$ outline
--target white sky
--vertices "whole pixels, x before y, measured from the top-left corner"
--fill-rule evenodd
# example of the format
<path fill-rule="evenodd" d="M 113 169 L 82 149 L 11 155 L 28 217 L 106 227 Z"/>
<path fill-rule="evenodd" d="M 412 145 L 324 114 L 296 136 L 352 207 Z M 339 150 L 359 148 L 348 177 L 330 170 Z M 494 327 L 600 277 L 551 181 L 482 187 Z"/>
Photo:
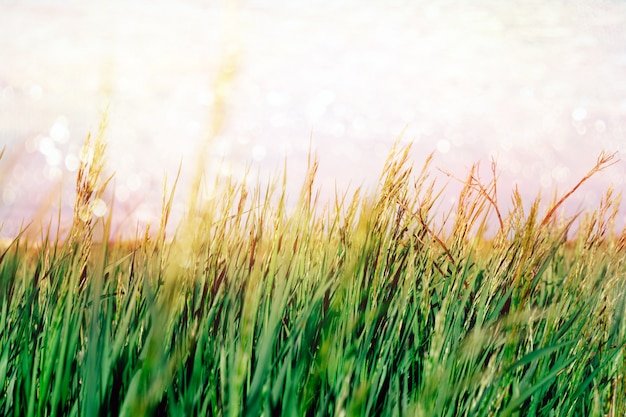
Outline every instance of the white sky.
<path fill-rule="evenodd" d="M 619 1 L 500 1 L 367 1 L 265 2 L 151 1 L 140 0 L 103 2 L 41 1 L 0 2 L 0 147 L 7 147 L 1 166 L 0 216 L 6 221 L 0 234 L 13 234 L 23 216 L 33 215 L 62 180 L 64 211 L 72 204 L 72 183 L 78 152 L 88 130 L 96 131 L 103 105 L 109 103 L 108 172 L 116 172 L 116 207 L 127 214 L 128 225 L 153 220 L 159 211 L 164 174 L 172 177 L 183 160 L 183 181 L 191 177 L 201 144 L 211 137 L 206 163 L 210 175 L 241 176 L 247 163 L 259 164 L 262 173 L 277 171 L 286 156 L 294 185 L 300 183 L 310 140 L 320 159 L 319 185 L 330 189 L 375 182 L 391 144 L 402 131 L 404 141 L 414 143 L 416 164 L 435 151 L 435 165 L 462 177 L 471 163 L 481 161 L 486 169 L 492 156 L 498 159 L 501 172 L 501 201 L 507 201 L 514 183 L 528 196 L 570 188 L 593 164 L 601 150 L 626 154 L 626 3 Z M 625 189 L 623 162 L 599 176 L 571 200 L 574 208 L 588 200 L 591 205 L 611 182 L 619 192 Z M 225 94 L 223 126 L 212 136 L 209 132 L 218 93 L 215 81 L 227 61 L 233 77 L 221 85 Z"/>

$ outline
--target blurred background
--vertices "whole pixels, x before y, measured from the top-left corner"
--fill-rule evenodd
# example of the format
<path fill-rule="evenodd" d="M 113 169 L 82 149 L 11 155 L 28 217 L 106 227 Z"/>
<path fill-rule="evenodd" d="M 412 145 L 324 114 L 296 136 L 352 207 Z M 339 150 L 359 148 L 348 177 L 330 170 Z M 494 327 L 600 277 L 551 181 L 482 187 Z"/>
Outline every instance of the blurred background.
<path fill-rule="evenodd" d="M 488 180 L 490 159 L 498 160 L 500 202 L 507 207 L 514 186 L 530 201 L 541 191 L 548 201 L 556 191 L 566 192 L 593 166 L 602 149 L 626 157 L 626 3 L 620 0 L 432 0 L 236 1 L 170 0 L 146 1 L 0 0 L 0 147 L 6 150 L 0 165 L 0 237 L 14 237 L 24 220 L 46 221 L 60 210 L 63 219 L 71 217 L 75 179 L 81 145 L 90 131 L 96 134 L 104 111 L 108 113 L 106 172 L 115 176 L 110 192 L 95 214 L 104 216 L 113 202 L 116 231 L 131 230 L 158 222 L 165 176 L 171 184 L 180 164 L 182 173 L 173 218 L 184 213 L 186 192 L 201 157 L 211 183 L 216 176 L 240 179 L 250 166 L 249 178 L 264 181 L 286 164 L 294 200 L 305 170 L 310 147 L 321 160 L 318 181 L 324 197 L 362 184 L 372 191 L 393 141 L 412 142 L 417 169 L 432 151 L 435 166 L 462 178 L 473 163 L 480 161 L 483 177 Z M 594 208 L 610 183 L 619 193 L 626 187 L 623 161 L 593 178 L 574 195 L 565 209 Z M 454 179 L 442 205 L 455 203 Z M 441 174 L 441 185 L 450 180 Z"/>

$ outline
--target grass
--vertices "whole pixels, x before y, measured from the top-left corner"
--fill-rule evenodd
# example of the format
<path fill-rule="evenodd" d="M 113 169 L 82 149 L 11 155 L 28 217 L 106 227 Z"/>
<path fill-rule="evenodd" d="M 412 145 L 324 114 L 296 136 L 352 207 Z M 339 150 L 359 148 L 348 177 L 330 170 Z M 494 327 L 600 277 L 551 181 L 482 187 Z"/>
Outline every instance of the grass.
<path fill-rule="evenodd" d="M 572 219 L 557 217 L 557 209 L 570 194 L 555 199 L 543 215 L 539 198 L 525 211 L 518 191 L 512 193 L 513 208 L 506 214 L 498 208 L 496 178 L 484 184 L 471 169 L 454 211 L 438 223 L 434 221 L 443 191 L 430 178 L 429 161 L 420 172 L 413 172 L 407 148 L 393 148 L 375 194 L 339 194 L 331 204 L 321 206 L 314 185 L 317 161 L 310 158 L 308 173 L 296 204 L 287 204 L 286 174 L 265 184 L 216 182 L 216 197 L 206 201 L 195 198 L 175 237 L 165 233 L 176 184 L 164 188 L 162 219 L 158 230 L 128 242 L 116 241 L 109 235 L 112 214 L 95 220 L 91 211 L 107 183 L 101 179 L 105 148 L 101 131 L 93 143 L 87 143 L 78 175 L 74 222 L 67 238 L 61 241 L 49 227 L 38 244 L 18 236 L 0 255 L 0 414 L 8 416 L 274 415 L 341 416 L 626 416 L 626 233 L 614 233 L 618 205 L 610 190 L 598 209 L 579 216 L 575 233 Z M 613 163 L 613 155 L 601 155 L 593 169 L 572 191 L 592 175 Z M 483 237 L 487 225 L 495 218 L 498 229 L 492 238 Z M 103 229 L 103 240 L 94 242 L 94 228 Z"/>

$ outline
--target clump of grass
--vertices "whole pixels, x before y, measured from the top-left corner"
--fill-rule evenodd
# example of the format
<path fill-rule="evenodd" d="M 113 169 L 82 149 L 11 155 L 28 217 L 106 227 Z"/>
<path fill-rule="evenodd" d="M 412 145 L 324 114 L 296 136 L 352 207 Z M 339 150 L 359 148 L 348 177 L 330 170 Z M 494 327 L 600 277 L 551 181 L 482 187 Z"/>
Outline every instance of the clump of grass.
<path fill-rule="evenodd" d="M 321 207 L 314 184 L 317 161 L 310 158 L 308 174 L 295 207 L 287 205 L 286 173 L 265 184 L 229 181 L 215 184 L 217 197 L 194 206 L 169 243 L 164 233 L 176 186 L 164 190 L 162 221 L 155 238 L 147 233 L 131 242 L 110 242 L 108 232 L 112 214 L 94 221 L 88 210 L 101 191 L 103 144 L 98 138 L 92 158 L 83 158 L 78 177 L 74 225 L 66 242 L 57 242 L 48 231 L 38 248 L 19 236 L 0 254 L 0 411 L 7 416 L 64 415 L 347 415 L 488 416 L 495 415 L 616 416 L 625 415 L 626 274 L 625 233 L 612 233 L 618 204 L 610 190 L 599 208 L 583 216 L 577 232 L 568 239 L 572 220 L 556 218 L 556 210 L 570 193 L 557 200 L 542 216 L 538 198 L 526 214 L 518 191 L 512 192 L 514 207 L 507 215 L 498 207 L 495 168 L 492 181 L 484 185 L 471 169 L 455 209 L 438 225 L 435 211 L 443 192 L 430 177 L 429 160 L 417 174 L 409 162 L 409 148 L 393 148 L 375 193 L 340 194 L 331 203 Z M 493 211 L 499 229 L 491 240 L 481 237 Z M 613 163 L 613 156 L 602 155 L 590 175 Z M 96 225 L 105 230 L 101 244 L 90 243 Z"/>

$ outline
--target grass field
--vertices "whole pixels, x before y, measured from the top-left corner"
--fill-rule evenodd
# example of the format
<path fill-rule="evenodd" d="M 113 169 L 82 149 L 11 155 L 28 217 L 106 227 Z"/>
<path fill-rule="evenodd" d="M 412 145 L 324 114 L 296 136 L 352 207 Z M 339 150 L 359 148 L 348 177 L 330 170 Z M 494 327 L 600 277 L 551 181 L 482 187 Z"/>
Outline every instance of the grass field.
<path fill-rule="evenodd" d="M 217 183 L 215 199 L 193 198 L 175 236 L 166 236 L 165 227 L 174 196 L 174 186 L 165 186 L 161 227 L 132 241 L 116 241 L 109 234 L 112 215 L 94 219 L 90 210 L 106 185 L 101 180 L 105 144 L 98 135 L 79 169 L 73 226 L 61 242 L 51 226 L 37 243 L 18 237 L 0 255 L 0 414 L 8 416 L 206 415 L 245 416 L 626 416 L 626 234 L 613 231 L 618 205 L 610 190 L 599 207 L 572 220 L 557 215 L 569 192 L 543 209 L 538 199 L 525 210 L 518 192 L 512 191 L 513 209 L 506 214 L 499 209 L 495 179 L 480 183 L 474 170 L 469 173 L 455 209 L 443 222 L 435 212 L 444 192 L 431 183 L 428 163 L 415 173 L 408 160 L 408 148 L 393 148 L 375 194 L 340 195 L 326 207 L 317 201 L 314 180 L 317 164 L 313 158 L 296 204 L 289 204 L 283 175 L 268 184 Z M 612 155 L 601 155 L 589 176 L 614 162 Z M 482 237 L 487 223 L 497 228 L 492 238 Z M 95 227 L 105 231 L 103 241 L 93 239 Z"/>

